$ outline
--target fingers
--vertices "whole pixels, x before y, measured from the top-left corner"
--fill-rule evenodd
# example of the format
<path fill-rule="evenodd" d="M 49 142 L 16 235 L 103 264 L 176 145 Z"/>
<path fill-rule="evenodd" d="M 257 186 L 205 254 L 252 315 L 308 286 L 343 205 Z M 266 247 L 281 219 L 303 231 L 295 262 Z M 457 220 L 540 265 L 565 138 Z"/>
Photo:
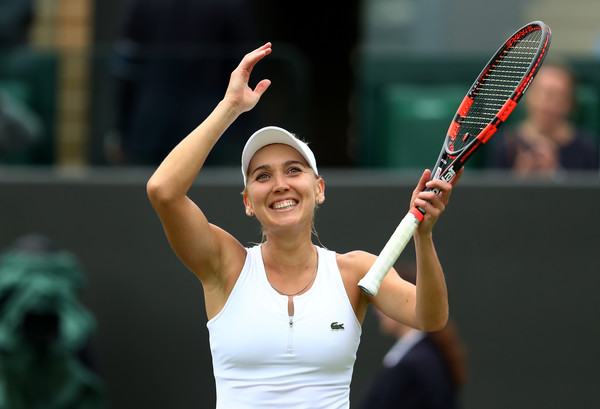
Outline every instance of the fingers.
<path fill-rule="evenodd" d="M 438 197 L 446 197 L 446 204 L 453 187 L 457 184 L 461 178 L 464 170 L 464 168 L 461 168 L 452 179 L 448 183 L 440 179 L 434 179 L 426 182 L 425 187 L 429 189 L 434 189 L 439 190 Z"/>
<path fill-rule="evenodd" d="M 435 179 L 426 183 L 426 188 L 430 189 L 432 190 L 423 192 L 423 195 L 418 196 L 422 198 L 427 198 L 427 200 L 433 201 L 437 199 L 441 201 L 444 205 L 448 202 L 453 186 L 453 184 L 449 182 L 446 182 L 440 179 Z"/>
<path fill-rule="evenodd" d="M 420 192 L 424 190 L 425 190 L 427 182 L 429 182 L 431 178 L 431 171 L 427 168 L 423 173 L 415 189 L 415 191 Z"/>
<path fill-rule="evenodd" d="M 254 92 L 260 97 L 268 88 L 271 84 L 271 81 L 267 79 L 260 81 L 255 88 Z"/>
<path fill-rule="evenodd" d="M 417 185 L 413 191 L 411 199 L 411 207 L 415 206 L 414 202 L 418 195 L 425 190 L 426 186 L 426 184 L 430 179 L 431 175 L 431 171 L 427 169 L 423 172 L 423 173 Z"/>
<path fill-rule="evenodd" d="M 239 66 L 242 70 L 246 71 L 250 74 L 255 65 L 262 59 L 271 53 L 272 50 L 270 41 L 262 46 L 256 49 L 245 55 L 241 62 L 240 62 Z"/>
<path fill-rule="evenodd" d="M 431 175 L 431 171 L 427 170 L 424 171 L 413 193 L 412 206 L 416 206 L 425 212 L 425 216 L 418 229 L 419 233 L 430 233 L 439 216 L 444 212 L 449 200 L 453 187 L 460 180 L 463 171 L 462 167 L 453 178 L 448 182 L 441 179 L 436 179 L 430 180 Z"/>
<path fill-rule="evenodd" d="M 435 217 L 443 212 L 449 200 L 453 187 L 458 181 L 462 175 L 462 168 L 453 179 L 449 182 L 439 179 L 429 180 L 431 173 L 429 170 L 425 170 L 413 194 L 413 205 L 419 207 L 429 213 L 433 212 L 434 217 Z"/>
<path fill-rule="evenodd" d="M 224 98 L 234 107 L 238 108 L 240 112 L 245 112 L 252 109 L 258 102 L 263 93 L 268 89 L 271 84 L 270 80 L 264 79 L 259 82 L 253 90 L 249 86 L 250 76 L 254 67 L 258 62 L 271 53 L 271 43 L 267 43 L 262 46 L 246 54 L 235 70 L 231 74 L 229 84 Z"/>
<path fill-rule="evenodd" d="M 447 201 L 443 200 L 440 196 L 435 194 L 435 192 L 431 191 L 426 191 L 428 192 L 423 192 L 417 196 L 414 201 L 414 205 L 425 211 L 426 216 L 436 217 L 444 211 L 447 203 Z"/>

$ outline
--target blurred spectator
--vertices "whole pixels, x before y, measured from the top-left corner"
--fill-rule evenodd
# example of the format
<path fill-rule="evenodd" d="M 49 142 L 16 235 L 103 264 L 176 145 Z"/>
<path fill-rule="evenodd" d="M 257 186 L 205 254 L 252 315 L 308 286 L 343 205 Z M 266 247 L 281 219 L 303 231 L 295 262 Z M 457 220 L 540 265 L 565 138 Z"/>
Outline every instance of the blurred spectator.
<path fill-rule="evenodd" d="M 106 407 L 103 384 L 91 365 L 88 345 L 90 336 L 95 327 L 94 316 L 76 299 L 84 283 L 83 273 L 75 257 L 68 252 L 59 250 L 53 242 L 44 236 L 36 235 L 27 235 L 20 238 L 0 255 L 0 409 L 101 409 Z"/>
<path fill-rule="evenodd" d="M 35 150 L 41 144 L 44 134 L 43 124 L 39 115 L 19 97 L 18 92 L 11 92 L 11 88 L 19 88 L 17 79 L 8 74 L 8 78 L 1 78 L 6 75 L 4 71 L 10 71 L 5 65 L 11 65 L 11 61 L 18 59 L 23 60 L 23 55 L 29 52 L 28 42 L 29 38 L 29 32 L 34 16 L 34 0 L 0 0 L 0 163 L 21 163 L 30 162 Z"/>
<path fill-rule="evenodd" d="M 0 90 L 0 163 L 23 163 L 29 161 L 28 157 L 32 154 L 33 150 L 40 144 L 43 138 L 43 125 L 39 116 L 26 105 L 6 92 Z"/>
<path fill-rule="evenodd" d="M 466 382 L 467 373 L 464 349 L 456 328 L 451 320 L 442 331 L 427 333 L 410 328 L 388 317 L 376 310 L 382 334 L 394 337 L 396 342 L 384 357 L 381 369 L 372 384 L 370 389 L 362 402 L 362 409 L 459 409 L 459 392 Z M 416 284 L 416 270 L 414 266 L 405 265 L 397 268 L 403 278 Z"/>
<path fill-rule="evenodd" d="M 114 129 L 105 137 L 105 151 L 107 162 L 113 164 L 158 165 L 177 143 L 199 124 L 209 113 L 222 97 L 222 89 L 226 88 L 231 70 L 237 64 L 245 44 L 255 39 L 254 11 L 250 0 L 128 0 L 124 5 L 121 28 L 111 72 L 116 77 L 116 121 Z M 245 131 L 241 137 L 219 142 L 208 159 L 207 164 L 238 164 L 241 151 L 247 135 Z M 232 64 L 226 64 L 231 57 Z"/>
<path fill-rule="evenodd" d="M 552 176 L 562 170 L 597 171 L 599 151 L 596 136 L 577 126 L 570 117 L 574 110 L 576 82 L 571 70 L 564 64 L 546 62 L 537 75 L 524 98 L 526 117 L 514 127 L 507 127 L 496 137 L 492 138 L 491 156 L 488 162 L 490 167 L 495 168 L 510 169 L 521 175 L 533 175 Z"/>

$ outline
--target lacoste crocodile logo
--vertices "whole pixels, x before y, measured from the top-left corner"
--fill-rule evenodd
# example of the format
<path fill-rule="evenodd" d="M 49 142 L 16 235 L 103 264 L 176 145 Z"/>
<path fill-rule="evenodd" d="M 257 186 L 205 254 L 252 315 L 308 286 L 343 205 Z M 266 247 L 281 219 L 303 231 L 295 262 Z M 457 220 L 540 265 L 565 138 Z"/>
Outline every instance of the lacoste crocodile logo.
<path fill-rule="evenodd" d="M 342 330 L 344 329 L 344 325 L 343 323 L 339 323 L 336 321 L 331 323 L 331 329 L 334 330 Z"/>

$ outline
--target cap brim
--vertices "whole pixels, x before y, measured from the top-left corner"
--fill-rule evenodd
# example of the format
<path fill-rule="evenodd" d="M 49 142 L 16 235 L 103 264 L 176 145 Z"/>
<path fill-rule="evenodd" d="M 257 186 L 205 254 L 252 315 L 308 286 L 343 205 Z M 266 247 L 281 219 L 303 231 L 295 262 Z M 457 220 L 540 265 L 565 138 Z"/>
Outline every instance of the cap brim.
<path fill-rule="evenodd" d="M 301 141 L 288 131 L 282 128 L 274 126 L 269 126 L 256 131 L 248 140 L 242 152 L 242 171 L 244 179 L 244 184 L 246 184 L 248 168 L 252 158 L 258 150 L 268 145 L 275 144 L 284 144 L 292 147 L 302 154 L 310 167 L 318 174 L 315 157 L 313 153 L 310 149 L 307 144 Z"/>

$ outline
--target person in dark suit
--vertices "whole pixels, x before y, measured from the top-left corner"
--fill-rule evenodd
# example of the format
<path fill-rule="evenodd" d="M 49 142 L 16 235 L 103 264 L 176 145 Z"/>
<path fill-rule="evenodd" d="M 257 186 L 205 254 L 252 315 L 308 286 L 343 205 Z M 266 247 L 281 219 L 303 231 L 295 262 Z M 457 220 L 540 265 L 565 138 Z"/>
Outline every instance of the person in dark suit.
<path fill-rule="evenodd" d="M 466 381 L 466 367 L 463 347 L 454 324 L 450 321 L 445 328 L 437 332 L 424 332 L 413 329 L 397 322 L 376 310 L 382 334 L 394 336 L 398 340 L 385 355 L 380 369 L 362 403 L 361 407 L 365 409 L 459 409 L 459 393 Z M 409 266 L 399 267 L 400 275 L 408 281 L 416 282 L 414 268 Z"/>

